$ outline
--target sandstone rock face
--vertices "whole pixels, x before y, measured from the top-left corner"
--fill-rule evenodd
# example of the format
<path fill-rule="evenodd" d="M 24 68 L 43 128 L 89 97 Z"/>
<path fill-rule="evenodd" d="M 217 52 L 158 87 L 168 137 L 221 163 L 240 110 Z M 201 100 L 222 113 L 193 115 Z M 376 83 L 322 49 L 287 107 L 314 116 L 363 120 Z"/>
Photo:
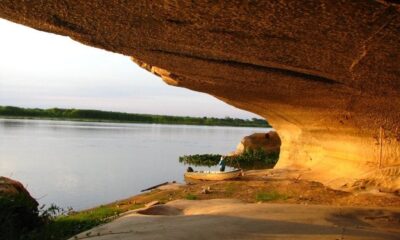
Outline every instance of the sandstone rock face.
<path fill-rule="evenodd" d="M 82 43 L 131 56 L 136 63 L 160 76 L 169 84 L 208 93 L 232 105 L 258 114 L 266 118 L 278 132 L 282 141 L 280 160 L 276 167 L 309 169 L 307 176 L 335 187 L 351 184 L 361 179 L 373 179 L 369 184 L 394 190 L 399 189 L 400 160 L 400 8 L 396 1 L 372 0 L 324 0 L 302 1 L 293 0 L 271 1 L 224 1 L 146 0 L 124 1 L 111 0 L 97 1 L 64 0 L 44 1 L 27 1 L 1 0 L 0 5 L 0 17 L 46 31 L 69 36 Z"/>
<path fill-rule="evenodd" d="M 244 137 L 241 141 L 237 146 L 235 152 L 232 154 L 236 155 L 240 155 L 247 150 L 255 150 L 262 149 L 267 153 L 279 153 L 281 142 L 281 141 L 278 134 L 274 131 L 271 131 L 267 133 L 255 133 L 249 136 Z"/>

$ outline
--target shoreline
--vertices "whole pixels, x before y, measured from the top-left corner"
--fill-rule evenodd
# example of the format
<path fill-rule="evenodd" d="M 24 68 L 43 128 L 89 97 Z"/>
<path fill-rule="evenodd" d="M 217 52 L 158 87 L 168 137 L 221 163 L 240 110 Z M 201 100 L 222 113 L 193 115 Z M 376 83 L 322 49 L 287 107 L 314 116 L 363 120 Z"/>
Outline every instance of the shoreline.
<path fill-rule="evenodd" d="M 251 170 L 245 171 L 245 176 L 238 179 L 218 181 L 186 180 L 186 183 L 170 183 L 133 196 L 106 204 L 106 206 L 113 205 L 123 206 L 132 203 L 139 203 L 144 204 L 158 199 L 160 203 L 165 203 L 192 195 L 196 195 L 196 200 L 204 200 L 226 198 L 232 198 L 241 200 L 250 203 L 264 202 L 277 203 L 289 203 L 311 205 L 322 205 L 356 207 L 395 207 L 400 208 L 400 196 L 392 193 L 360 191 L 349 191 L 334 189 L 315 181 L 297 178 L 285 171 L 273 169 L 267 169 L 263 170 Z M 210 188 L 210 192 L 206 193 L 202 192 L 206 188 Z M 270 195 L 263 193 L 271 193 L 271 197 Z"/>
<path fill-rule="evenodd" d="M 62 108 L 48 108 L 44 109 L 38 108 L 26 108 L 14 106 L 0 106 L 0 117 L 38 119 L 46 119 L 51 120 L 56 119 L 63 120 L 67 119 L 73 121 L 115 122 L 136 123 L 145 123 L 172 124 L 176 125 L 180 124 L 185 125 L 214 126 L 250 127 L 271 127 L 269 123 L 264 119 L 254 117 L 245 119 L 241 118 L 232 118 L 227 116 L 223 118 L 202 116 L 202 117 L 187 116 L 165 115 L 156 114 L 134 113 L 111 111 L 88 109 Z"/>
<path fill-rule="evenodd" d="M 164 125 L 171 125 L 176 126 L 174 125 L 191 126 L 196 126 L 217 127 L 224 127 L 245 128 L 249 128 L 268 129 L 272 129 L 272 126 L 266 126 L 268 127 L 260 126 L 249 126 L 227 125 L 207 125 L 205 124 L 201 125 L 197 124 L 177 123 L 161 123 L 143 122 L 112 120 L 93 119 L 75 118 L 56 118 L 34 117 L 12 116 L 4 116 L 0 115 L 0 121 L 1 119 L 22 120 L 38 120 L 57 121 L 61 121 L 82 122 L 103 123 L 120 123 L 133 124 Z"/>
<path fill-rule="evenodd" d="M 186 184 L 174 183 L 163 185 L 146 192 L 106 204 L 79 211 L 65 212 L 62 208 L 61 215 L 48 217 L 46 225 L 29 234 L 30 239 L 77 239 L 96 238 L 103 240 L 115 239 L 115 234 L 124 233 L 117 239 L 143 239 L 142 233 L 146 232 L 147 239 L 193 239 L 193 232 L 199 231 L 198 225 L 202 225 L 206 228 L 213 228 L 217 225 L 218 232 L 225 232 L 224 223 L 231 222 L 233 231 L 243 235 L 239 239 L 268 239 L 269 233 L 266 229 L 274 229 L 275 224 L 271 225 L 272 221 L 278 224 L 281 232 L 272 239 L 281 239 L 280 234 L 291 237 L 283 239 L 294 239 L 292 221 L 299 221 L 300 226 L 307 226 L 308 230 L 304 239 L 342 239 L 332 237 L 341 227 L 353 230 L 358 239 L 364 239 L 366 233 L 375 233 L 378 239 L 393 239 L 400 234 L 400 196 L 387 193 L 373 193 L 360 190 L 344 191 L 330 188 L 318 182 L 300 178 L 298 173 L 288 169 L 247 170 L 244 176 L 238 179 L 219 181 L 186 180 Z M 219 234 L 211 231 L 200 232 L 200 236 L 194 239 L 218 239 Z M 166 238 L 158 231 L 160 224 L 173 233 Z M 252 234 L 246 231 L 246 226 L 255 226 Z M 184 226 L 186 222 L 190 224 L 177 233 L 173 230 Z M 326 225 L 325 231 L 320 232 L 321 225 Z M 389 235 L 381 234 L 388 230 L 392 231 Z M 310 236 L 322 236 L 325 238 L 312 238 Z M 315 231 L 323 235 L 314 235 Z M 254 238 L 253 233 L 261 237 Z M 322 212 L 314 211 L 319 208 Z"/>
<path fill-rule="evenodd" d="M 115 220 L 73 236 L 71 240 L 91 238 L 104 240 L 121 239 L 219 239 L 223 238 L 232 239 L 300 239 L 316 240 L 325 239 L 380 239 L 384 240 L 397 239 L 400 234 L 400 223 L 398 219 L 400 209 L 378 208 L 362 208 L 316 205 L 308 205 L 273 203 L 246 203 L 233 199 L 213 199 L 209 200 L 175 200 L 162 205 L 157 205 L 146 208 L 128 212 Z"/>
<path fill-rule="evenodd" d="M 400 225 L 400 197 L 392 194 L 380 194 L 364 192 L 348 192 L 329 188 L 317 182 L 290 177 L 287 173 L 271 169 L 269 170 L 257 170 L 247 171 L 244 177 L 236 180 L 222 181 L 190 181 L 185 184 L 179 184 L 175 183 L 162 186 L 154 189 L 150 191 L 104 205 L 81 211 L 75 214 L 89 214 L 97 211 L 100 209 L 112 209 L 116 213 L 106 217 L 106 221 L 102 222 L 106 226 L 113 228 L 125 216 L 134 214 L 137 218 L 137 211 L 161 211 L 159 214 L 148 214 L 151 215 L 157 215 L 169 214 L 167 209 L 162 208 L 178 201 L 186 201 L 190 204 L 197 204 L 198 202 L 211 201 L 207 206 L 217 210 L 217 205 L 214 206 L 210 203 L 215 200 L 222 199 L 228 202 L 233 199 L 240 203 L 238 207 L 253 204 L 262 206 L 265 204 L 271 205 L 277 204 L 291 206 L 297 206 L 305 211 L 310 207 L 321 206 L 327 209 L 340 209 L 344 208 L 353 209 L 363 209 L 388 210 L 399 211 L 399 215 L 394 214 L 394 221 Z M 290 214 L 284 217 L 290 219 Z M 353 213 L 358 216 L 359 212 Z M 207 210 L 200 209 L 199 212 Z M 99 229 L 96 226 L 94 230 Z M 105 227 L 98 227 L 102 229 Z"/>

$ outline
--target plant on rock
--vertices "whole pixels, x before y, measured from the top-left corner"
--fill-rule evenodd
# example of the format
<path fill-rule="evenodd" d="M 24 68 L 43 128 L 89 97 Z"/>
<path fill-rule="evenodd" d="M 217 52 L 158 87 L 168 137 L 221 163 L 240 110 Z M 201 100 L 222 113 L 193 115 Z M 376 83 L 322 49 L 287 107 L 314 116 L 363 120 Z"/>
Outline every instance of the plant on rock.
<path fill-rule="evenodd" d="M 239 155 L 228 156 L 225 158 L 227 166 L 232 167 L 246 169 L 257 169 L 270 168 L 274 166 L 278 160 L 280 154 L 275 152 L 271 153 L 266 152 L 261 148 L 259 149 L 249 149 Z M 179 157 L 179 162 L 190 165 L 199 166 L 205 166 L 209 167 L 217 165 L 222 155 L 218 154 L 197 154 L 195 155 L 186 155 Z"/>

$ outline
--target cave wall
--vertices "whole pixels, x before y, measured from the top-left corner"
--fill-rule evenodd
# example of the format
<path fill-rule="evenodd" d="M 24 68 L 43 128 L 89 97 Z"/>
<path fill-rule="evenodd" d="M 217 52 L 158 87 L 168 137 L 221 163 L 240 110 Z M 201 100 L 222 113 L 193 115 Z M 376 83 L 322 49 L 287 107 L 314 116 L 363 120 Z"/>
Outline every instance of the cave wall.
<path fill-rule="evenodd" d="M 334 187 L 365 185 L 391 191 L 400 190 L 400 6 L 392 1 L 374 0 L 324 0 L 302 1 L 293 0 L 271 1 L 215 1 L 207 0 L 189 1 L 181 0 L 89 1 L 67 0 L 42 1 L 2 0 L 0 4 L 0 17 L 45 31 L 68 36 L 82 43 L 131 56 L 134 62 L 160 76 L 168 84 L 208 93 L 232 105 L 258 114 L 266 118 L 278 132 L 282 140 L 281 155 L 277 168 L 287 168 L 307 170 L 303 177 L 318 180 Z"/>

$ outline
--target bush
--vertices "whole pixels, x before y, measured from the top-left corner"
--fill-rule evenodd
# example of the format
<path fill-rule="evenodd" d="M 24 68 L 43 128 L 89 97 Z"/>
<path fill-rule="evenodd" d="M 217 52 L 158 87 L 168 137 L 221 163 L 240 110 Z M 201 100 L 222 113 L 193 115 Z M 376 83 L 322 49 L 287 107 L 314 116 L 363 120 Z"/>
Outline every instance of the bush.
<path fill-rule="evenodd" d="M 253 150 L 254 149 L 249 149 L 242 153 L 243 154 L 232 156 L 228 156 L 226 159 L 228 167 L 229 166 L 245 169 L 254 169 L 271 168 L 275 165 L 279 158 L 279 153 L 273 153 L 267 154 L 263 149 L 259 149 Z"/>
<path fill-rule="evenodd" d="M 262 149 L 258 149 L 254 150 L 250 149 L 239 155 L 232 156 L 228 156 L 225 158 L 227 166 L 232 167 L 246 169 L 256 169 L 271 168 L 275 165 L 279 158 L 279 153 L 272 153 L 268 154 Z M 222 155 L 216 154 L 198 154 L 194 155 L 187 155 L 179 157 L 179 162 L 186 164 L 197 166 L 205 166 L 209 167 L 214 166 L 218 164 Z"/>
<path fill-rule="evenodd" d="M 197 154 L 195 155 L 186 155 L 179 157 L 179 162 L 182 163 L 197 166 L 207 166 L 209 167 L 217 165 L 219 163 L 221 156 L 222 155 L 216 154 Z"/>
<path fill-rule="evenodd" d="M 188 200 L 197 200 L 197 196 L 189 193 L 190 194 L 187 194 L 185 198 Z"/>
<path fill-rule="evenodd" d="M 77 213 L 72 211 L 72 207 L 66 210 L 53 204 L 48 207 L 44 206 L 38 208 L 38 204 L 36 200 L 30 196 L 30 195 L 20 182 L 4 177 L 0 177 L 0 240 L 56 240 L 67 239 L 76 234 L 89 229 L 100 224 L 107 222 L 119 215 L 123 211 L 117 206 L 103 206 Z"/>
<path fill-rule="evenodd" d="M 18 194 L 10 196 L 0 196 L 0 239 L 7 239 L 11 240 L 16 239 L 21 239 L 24 235 L 33 230 L 43 225 L 43 219 L 39 215 L 39 211 L 36 204 L 28 195 L 24 194 Z"/>
<path fill-rule="evenodd" d="M 121 209 L 111 206 L 103 206 L 93 209 L 76 213 L 70 209 L 66 210 L 54 205 L 52 205 L 45 209 L 42 207 L 39 214 L 42 220 L 43 224 L 29 232 L 27 232 L 15 239 L 22 240 L 57 240 L 68 239 L 74 235 L 82 232 L 104 223 L 108 222 L 118 216 L 122 212 Z"/>

